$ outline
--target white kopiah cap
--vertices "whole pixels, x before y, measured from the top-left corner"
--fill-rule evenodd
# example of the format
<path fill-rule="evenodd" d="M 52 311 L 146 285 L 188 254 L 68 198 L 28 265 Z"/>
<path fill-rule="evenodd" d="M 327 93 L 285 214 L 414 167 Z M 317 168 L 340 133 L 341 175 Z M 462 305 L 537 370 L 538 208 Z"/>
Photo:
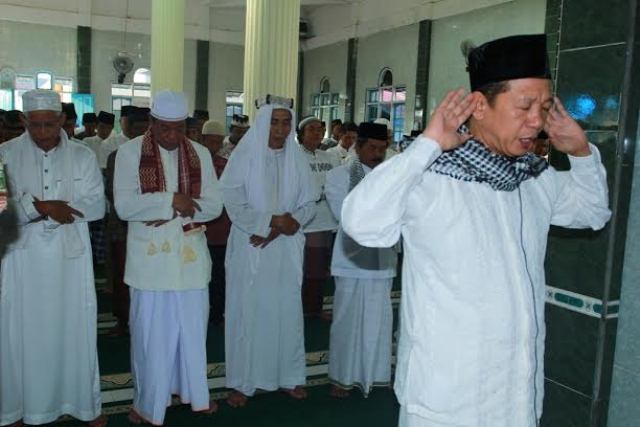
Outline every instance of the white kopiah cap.
<path fill-rule="evenodd" d="M 187 101 L 185 94 L 181 92 L 177 92 L 169 90 L 165 90 L 158 92 L 153 96 L 150 114 L 156 119 L 164 121 L 181 121 L 186 119 L 189 115 Z"/>
<path fill-rule="evenodd" d="M 52 90 L 38 89 L 26 92 L 22 95 L 23 103 L 23 111 L 26 113 L 33 111 L 49 111 L 62 112 L 62 107 L 60 97 L 58 93 Z"/>

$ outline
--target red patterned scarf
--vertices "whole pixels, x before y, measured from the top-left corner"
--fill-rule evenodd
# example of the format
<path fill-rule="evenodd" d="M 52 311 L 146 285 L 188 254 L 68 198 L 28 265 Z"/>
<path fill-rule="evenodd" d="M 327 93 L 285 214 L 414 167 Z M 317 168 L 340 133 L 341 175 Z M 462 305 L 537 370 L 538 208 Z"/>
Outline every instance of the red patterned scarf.
<path fill-rule="evenodd" d="M 158 144 L 153 141 L 153 135 L 150 128 L 143 136 L 141 155 L 139 166 L 139 178 L 142 193 L 164 192 L 166 189 L 165 177 Z M 179 182 L 179 192 L 194 198 L 199 198 L 201 190 L 201 167 L 199 158 L 194 148 L 188 139 L 185 136 L 178 146 Z"/>

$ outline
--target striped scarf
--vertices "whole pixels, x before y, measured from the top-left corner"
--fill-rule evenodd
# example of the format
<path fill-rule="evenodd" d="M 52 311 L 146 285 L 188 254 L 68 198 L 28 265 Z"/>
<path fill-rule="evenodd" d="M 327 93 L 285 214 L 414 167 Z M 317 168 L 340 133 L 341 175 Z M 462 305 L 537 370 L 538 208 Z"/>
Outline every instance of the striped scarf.
<path fill-rule="evenodd" d="M 158 144 L 153 141 L 153 135 L 150 128 L 143 136 L 141 155 L 139 166 L 139 178 L 142 194 L 147 193 L 162 192 L 166 191 L 166 186 L 165 177 Z M 191 143 L 185 136 L 178 146 L 179 184 L 178 191 L 193 198 L 199 198 L 201 190 L 201 167 L 198 155 Z"/>
<path fill-rule="evenodd" d="M 453 150 L 445 152 L 429 166 L 426 170 L 439 174 L 449 176 L 455 179 L 470 182 L 488 183 L 495 191 L 515 191 L 523 181 L 541 174 L 549 166 L 545 159 L 532 153 L 528 153 L 516 158 L 507 157 L 492 152 L 477 140 L 471 139 L 463 145 Z"/>

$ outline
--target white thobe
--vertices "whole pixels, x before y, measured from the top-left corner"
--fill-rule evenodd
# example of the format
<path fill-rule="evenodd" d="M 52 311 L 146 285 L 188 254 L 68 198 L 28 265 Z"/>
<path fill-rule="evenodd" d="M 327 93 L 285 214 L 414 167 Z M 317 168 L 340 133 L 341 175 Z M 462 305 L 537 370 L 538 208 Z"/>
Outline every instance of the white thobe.
<path fill-rule="evenodd" d="M 224 203 L 233 225 L 228 242 L 226 257 L 227 284 L 225 333 L 226 365 L 226 385 L 250 397 L 257 389 L 274 390 L 281 388 L 292 389 L 305 383 L 305 358 L 301 294 L 304 239 L 302 228 L 293 236 L 279 236 L 265 248 L 254 248 L 249 242 L 252 235 L 267 237 L 270 231 L 271 216 L 284 213 L 277 210 L 278 193 L 284 185 L 284 168 L 285 154 L 283 150 L 268 150 L 265 160 L 270 192 L 268 199 L 273 201 L 270 211 L 259 211 L 250 206 L 245 185 L 246 171 L 241 163 L 230 163 L 224 171 Z M 315 215 L 315 202 L 309 201 L 290 214 L 303 226 Z M 301 183 L 300 188 L 312 187 Z"/>
<path fill-rule="evenodd" d="M 9 249 L 2 261 L 0 307 L 0 425 L 10 424 L 21 419 L 27 424 L 42 424 L 52 422 L 65 413 L 86 422 L 97 418 L 101 410 L 101 400 L 96 342 L 97 324 L 97 309 L 91 247 L 87 222 L 103 218 L 105 205 L 103 182 L 94 154 L 84 145 L 68 141 L 66 134 L 61 132 L 59 145 L 47 153 L 37 147 L 27 133 L 0 146 L 0 154 L 7 169 L 10 189 L 17 212 L 20 237 Z M 33 205 L 34 197 L 43 200 L 64 200 L 85 216 L 63 226 L 51 219 L 34 222 L 40 215 Z"/>
<path fill-rule="evenodd" d="M 130 323 L 132 354 L 132 372 L 135 378 L 134 395 L 134 407 L 139 414 L 153 423 L 162 424 L 172 394 L 179 395 L 183 403 L 190 403 L 194 412 L 209 409 L 209 394 L 207 380 L 206 336 L 209 307 L 207 286 L 210 280 L 211 262 L 203 230 L 187 236 L 181 227 L 188 222 L 204 223 L 219 216 L 223 207 L 210 154 L 206 148 L 190 141 L 200 160 L 202 184 L 200 198 L 196 199 L 200 207 L 193 219 L 173 218 L 173 193 L 178 191 L 178 150 L 168 151 L 159 147 L 167 191 L 141 194 L 139 179 L 139 166 L 143 136 L 122 145 L 117 151 L 114 182 L 115 207 L 120 218 L 128 222 L 127 253 L 124 282 L 131 287 Z M 144 221 L 171 220 L 160 227 L 146 226 Z"/>
<path fill-rule="evenodd" d="M 332 323 L 330 334 L 329 377 L 332 382 L 344 388 L 359 387 L 366 397 L 373 386 L 389 385 L 391 380 L 392 335 L 393 317 L 390 293 L 396 273 L 397 253 L 393 248 L 368 248 L 360 246 L 351 239 L 339 228 L 334 247 L 331 270 L 335 280 L 335 288 Z M 327 174 L 325 189 L 327 199 L 334 215 L 339 218 L 343 202 L 349 191 L 351 165 L 347 164 L 334 169 Z M 372 170 L 363 164 L 365 175 Z"/>
<path fill-rule="evenodd" d="M 99 165 L 101 169 L 106 169 L 107 159 L 110 150 L 105 156 L 104 147 L 109 138 L 105 139 L 100 138 L 97 134 L 96 136 L 84 138 L 83 142 L 88 145 L 95 154 Z"/>
<path fill-rule="evenodd" d="M 334 155 L 342 164 L 346 163 L 348 159 L 347 158 L 351 153 L 352 152 L 345 148 L 341 145 L 339 144 L 326 150 L 326 154 L 327 153 Z"/>
<path fill-rule="evenodd" d="M 592 155 L 578 158 L 569 156 L 572 170 L 560 173 L 551 167 L 536 178 L 525 180 L 515 192 L 495 191 L 488 184 L 462 181 L 424 170 L 442 153 L 435 141 L 419 137 L 406 151 L 381 164 L 350 193 L 343 205 L 342 224 L 348 234 L 364 246 L 381 247 L 392 245 L 402 235 L 404 244 L 403 289 L 395 391 L 407 421 L 407 414 L 423 423 L 406 423 L 425 426 L 466 425 L 494 427 L 535 426 L 541 415 L 543 396 L 543 380 L 545 280 L 543 267 L 549 224 L 573 228 L 602 228 L 610 216 L 606 177 L 597 149 L 591 145 Z"/>

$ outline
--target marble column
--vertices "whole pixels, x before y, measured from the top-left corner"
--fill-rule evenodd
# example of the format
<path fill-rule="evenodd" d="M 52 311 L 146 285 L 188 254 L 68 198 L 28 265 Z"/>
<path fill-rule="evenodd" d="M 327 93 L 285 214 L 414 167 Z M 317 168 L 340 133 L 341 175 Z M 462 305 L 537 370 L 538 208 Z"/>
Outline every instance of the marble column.
<path fill-rule="evenodd" d="M 151 85 L 152 94 L 165 89 L 169 89 L 179 91 L 183 91 L 184 41 L 184 30 L 185 0 L 152 0 L 151 27 L 151 70 L 152 74 Z"/>
<path fill-rule="evenodd" d="M 244 112 L 249 115 L 251 122 L 255 117 L 255 98 L 268 94 L 283 96 L 296 99 L 298 67 L 300 0 L 247 0 L 246 11 L 244 76 Z"/>

